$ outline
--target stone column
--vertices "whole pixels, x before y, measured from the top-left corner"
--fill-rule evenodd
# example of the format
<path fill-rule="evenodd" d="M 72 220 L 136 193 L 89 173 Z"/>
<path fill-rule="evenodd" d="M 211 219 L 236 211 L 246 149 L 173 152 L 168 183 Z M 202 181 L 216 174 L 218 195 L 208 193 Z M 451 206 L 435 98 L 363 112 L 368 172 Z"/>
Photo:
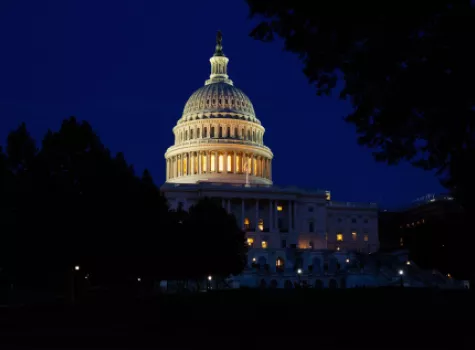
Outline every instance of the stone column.
<path fill-rule="evenodd" d="M 198 155 L 198 174 L 202 175 L 202 152 L 200 152 L 202 151 L 198 152 L 197 157 Z"/>
<path fill-rule="evenodd" d="M 288 231 L 291 232 L 293 226 L 292 219 L 292 202 L 290 199 L 288 202 Z"/>
<path fill-rule="evenodd" d="M 207 173 L 209 174 L 211 171 L 211 151 L 207 151 Z"/>
<path fill-rule="evenodd" d="M 256 207 L 255 214 L 255 232 L 259 232 L 258 224 L 259 220 L 259 201 L 257 198 L 256 200 L 255 209 Z"/>
<path fill-rule="evenodd" d="M 269 162 L 269 179 L 272 180 L 272 163 L 270 159 Z"/>
<path fill-rule="evenodd" d="M 254 154 L 251 154 L 250 159 L 250 164 L 251 162 L 250 169 L 252 170 L 250 170 L 252 177 L 254 174 Z"/>
<path fill-rule="evenodd" d="M 298 226 L 297 213 L 297 201 L 294 201 L 293 208 L 294 213 L 293 222 L 294 226 L 294 230 L 297 231 L 299 230 Z"/>
<path fill-rule="evenodd" d="M 170 177 L 169 176 L 169 165 L 170 161 L 168 158 L 166 161 L 166 181 L 168 181 Z"/>
<path fill-rule="evenodd" d="M 227 158 L 228 154 L 226 150 L 223 155 L 224 159 L 223 160 L 223 172 L 225 173 L 229 172 L 227 171 L 228 169 L 228 156 Z"/>
<path fill-rule="evenodd" d="M 237 152 L 233 152 L 234 155 L 233 158 L 234 159 L 233 166 L 234 164 L 233 169 L 233 173 L 236 174 L 237 157 Z"/>
<path fill-rule="evenodd" d="M 273 214 L 272 210 L 273 206 L 273 200 L 269 200 L 269 231 L 272 232 L 273 230 Z"/>

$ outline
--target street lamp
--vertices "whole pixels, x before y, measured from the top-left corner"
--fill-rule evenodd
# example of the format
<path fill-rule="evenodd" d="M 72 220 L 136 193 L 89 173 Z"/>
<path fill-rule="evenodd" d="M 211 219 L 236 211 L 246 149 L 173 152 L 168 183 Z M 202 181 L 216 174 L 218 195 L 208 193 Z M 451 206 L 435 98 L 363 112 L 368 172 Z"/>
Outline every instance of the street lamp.
<path fill-rule="evenodd" d="M 74 268 L 75 271 L 79 271 L 80 270 L 80 266 L 78 265 L 77 264 Z"/>
<path fill-rule="evenodd" d="M 404 286 L 403 282 L 403 278 L 404 272 L 401 268 L 398 273 L 399 273 L 400 277 L 400 286 L 402 287 Z"/>
<path fill-rule="evenodd" d="M 301 275 L 302 273 L 302 269 L 299 268 L 297 271 L 298 275 Z"/>
<path fill-rule="evenodd" d="M 212 280 L 212 276 L 208 276 L 208 280 L 211 281 Z"/>
<path fill-rule="evenodd" d="M 346 260 L 347 265 L 350 261 L 350 259 L 348 257 Z"/>

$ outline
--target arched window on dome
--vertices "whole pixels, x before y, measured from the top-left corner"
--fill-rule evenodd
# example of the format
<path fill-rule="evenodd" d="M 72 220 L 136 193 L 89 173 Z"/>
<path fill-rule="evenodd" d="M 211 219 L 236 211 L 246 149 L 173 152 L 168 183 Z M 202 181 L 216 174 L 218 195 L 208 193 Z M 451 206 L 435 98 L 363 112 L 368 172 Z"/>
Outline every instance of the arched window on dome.
<path fill-rule="evenodd" d="M 188 130 L 186 130 L 185 133 L 185 141 L 189 140 L 188 139 Z"/>
<path fill-rule="evenodd" d="M 196 136 L 199 140 L 200 136 L 200 128 L 197 128 L 197 134 Z"/>
<path fill-rule="evenodd" d="M 245 132 L 244 127 L 241 131 L 241 133 L 240 138 L 243 139 L 244 139 L 245 135 Z"/>
<path fill-rule="evenodd" d="M 235 128 L 234 133 L 234 138 L 238 138 L 238 128 Z"/>
<path fill-rule="evenodd" d="M 211 138 L 215 137 L 215 128 L 213 127 L 211 127 L 210 132 L 210 136 Z"/>
<path fill-rule="evenodd" d="M 255 142 L 256 140 L 256 133 L 254 130 L 252 136 L 252 141 Z"/>
<path fill-rule="evenodd" d="M 193 138 L 193 129 L 191 129 L 190 132 L 190 140 L 194 139 Z"/>
<path fill-rule="evenodd" d="M 231 137 L 231 128 L 229 127 L 227 127 L 227 130 L 226 137 L 229 138 Z"/>
<path fill-rule="evenodd" d="M 207 138 L 207 127 L 204 127 L 203 130 L 203 138 Z"/>
<path fill-rule="evenodd" d="M 222 138 L 223 136 L 223 129 L 220 125 L 219 130 L 219 136 L 217 137 Z"/>
<path fill-rule="evenodd" d="M 251 140 L 251 132 L 249 129 L 247 132 L 247 140 Z"/>

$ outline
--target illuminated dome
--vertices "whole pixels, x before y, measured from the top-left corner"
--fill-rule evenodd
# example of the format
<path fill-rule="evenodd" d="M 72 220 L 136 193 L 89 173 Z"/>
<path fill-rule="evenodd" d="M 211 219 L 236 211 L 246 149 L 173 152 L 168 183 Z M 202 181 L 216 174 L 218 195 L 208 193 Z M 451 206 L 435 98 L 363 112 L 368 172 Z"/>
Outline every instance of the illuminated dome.
<path fill-rule="evenodd" d="M 241 90 L 234 86 L 227 73 L 227 67 L 229 60 L 222 51 L 222 35 L 218 32 L 217 42 L 215 54 L 210 58 L 211 66 L 211 74 L 209 79 L 205 81 L 205 85 L 194 92 L 185 104 L 182 116 L 173 130 L 175 137 L 175 144 L 167 150 L 165 157 L 167 161 L 167 167 L 166 178 L 168 183 L 184 183 L 215 182 L 252 185 L 272 185 L 272 174 L 271 170 L 273 155 L 270 149 L 264 145 L 263 138 L 265 130 L 257 118 L 251 101 Z"/>
<path fill-rule="evenodd" d="M 200 88 L 193 93 L 186 103 L 181 121 L 185 121 L 197 119 L 214 117 L 221 118 L 228 118 L 241 119 L 260 123 L 255 116 L 254 108 L 249 98 L 239 89 L 231 84 L 224 82 L 217 82 L 208 84 Z"/>

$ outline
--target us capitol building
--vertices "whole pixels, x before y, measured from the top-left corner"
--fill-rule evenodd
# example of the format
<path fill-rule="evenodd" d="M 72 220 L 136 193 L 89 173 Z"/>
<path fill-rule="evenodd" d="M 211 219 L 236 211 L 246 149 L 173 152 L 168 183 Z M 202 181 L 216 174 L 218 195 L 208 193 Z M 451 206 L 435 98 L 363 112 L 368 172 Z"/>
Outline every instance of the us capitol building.
<path fill-rule="evenodd" d="M 264 142 L 265 128 L 257 117 L 251 100 L 235 85 L 228 75 L 228 59 L 223 52 L 221 35 L 218 31 L 217 43 L 214 55 L 210 58 L 211 74 L 205 84 L 193 93 L 186 103 L 182 116 L 173 129 L 175 143 L 165 152 L 166 166 L 166 183 L 160 188 L 167 198 L 172 209 L 182 206 L 185 211 L 202 197 L 219 198 L 227 211 L 234 214 L 246 234 L 249 247 L 247 269 L 236 279 L 240 285 L 258 286 L 289 287 L 298 280 L 318 287 L 350 287 L 359 283 L 348 275 L 356 254 L 363 255 L 379 250 L 377 205 L 332 201 L 330 192 L 325 190 L 310 191 L 293 187 L 287 188 L 275 186 L 272 180 L 273 151 Z"/>

